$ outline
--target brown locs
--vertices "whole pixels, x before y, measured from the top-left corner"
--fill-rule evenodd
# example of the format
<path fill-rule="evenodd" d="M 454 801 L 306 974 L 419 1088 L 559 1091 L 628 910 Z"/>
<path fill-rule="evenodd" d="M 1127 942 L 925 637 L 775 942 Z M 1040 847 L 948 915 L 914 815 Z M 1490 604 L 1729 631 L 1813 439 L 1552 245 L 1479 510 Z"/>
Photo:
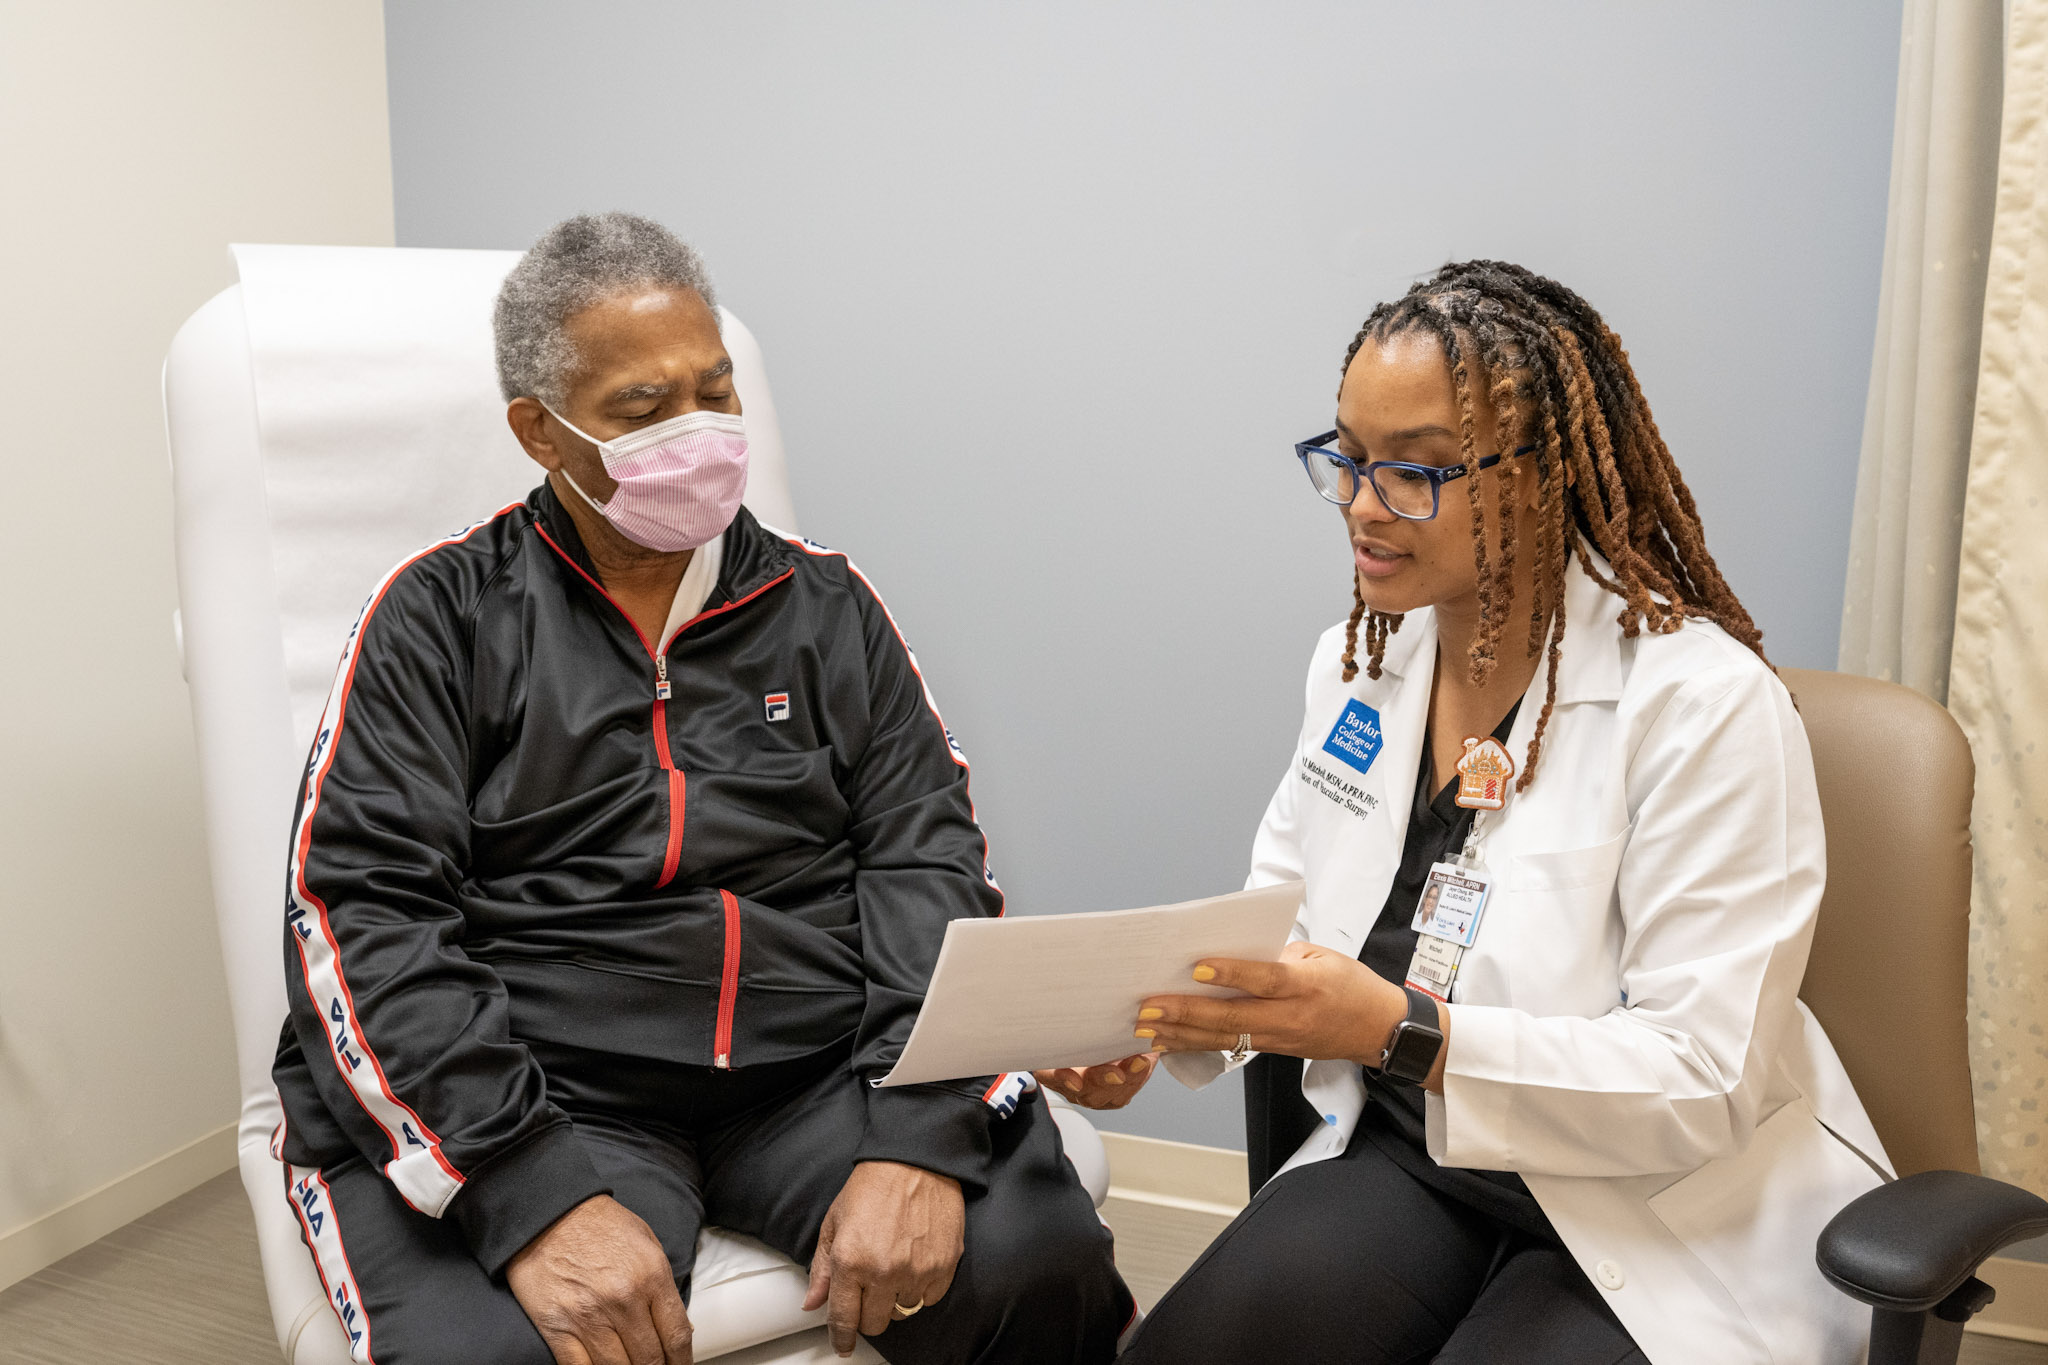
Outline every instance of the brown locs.
<path fill-rule="evenodd" d="M 1539 480 L 1534 585 L 1527 649 L 1546 653 L 1546 695 L 1515 789 L 1526 790 L 1535 773 L 1554 702 L 1565 627 L 1564 582 L 1570 558 L 1624 603 L 1617 618 L 1625 636 L 1677 630 L 1687 618 L 1711 621 L 1764 659 L 1760 631 L 1724 580 L 1706 546 L 1696 504 L 1659 432 L 1620 339 L 1582 297 L 1553 281 L 1505 261 L 1477 260 L 1447 265 L 1397 300 L 1376 306 L 1345 354 L 1344 371 L 1368 339 L 1377 344 L 1406 333 L 1434 336 L 1448 361 L 1460 411 L 1460 459 L 1468 465 L 1485 455 L 1475 447 L 1472 380 L 1481 371 L 1505 441 L 1535 446 Z M 1471 678 L 1481 684 L 1493 671 L 1515 591 L 1513 576 L 1519 551 L 1511 480 L 1504 464 L 1472 476 L 1471 516 L 1482 623 L 1470 649 Z M 1354 679 L 1360 625 L 1364 625 L 1368 677 L 1379 678 L 1386 644 L 1402 618 L 1369 611 L 1354 576 L 1354 607 L 1347 624 L 1342 677 Z M 1498 496 L 1498 532 L 1489 546 L 1481 508 L 1489 487 Z"/>

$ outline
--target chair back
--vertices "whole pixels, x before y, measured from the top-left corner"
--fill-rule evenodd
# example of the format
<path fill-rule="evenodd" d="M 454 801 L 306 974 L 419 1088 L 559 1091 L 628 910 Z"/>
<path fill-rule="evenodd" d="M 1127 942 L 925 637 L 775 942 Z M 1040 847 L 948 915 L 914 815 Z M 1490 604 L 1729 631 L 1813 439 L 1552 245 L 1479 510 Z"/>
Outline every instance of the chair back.
<path fill-rule="evenodd" d="M 1946 709 L 1907 687 L 1848 674 L 1788 669 L 1781 673 L 1798 704 L 1811 745 L 1827 837 L 1827 885 L 1801 996 L 1829 1035 L 1899 1176 L 1931 1169 L 1978 1170 L 1968 1049 L 1966 999 L 1971 868 L 1970 820 L 1975 766 L 1964 734 Z"/>

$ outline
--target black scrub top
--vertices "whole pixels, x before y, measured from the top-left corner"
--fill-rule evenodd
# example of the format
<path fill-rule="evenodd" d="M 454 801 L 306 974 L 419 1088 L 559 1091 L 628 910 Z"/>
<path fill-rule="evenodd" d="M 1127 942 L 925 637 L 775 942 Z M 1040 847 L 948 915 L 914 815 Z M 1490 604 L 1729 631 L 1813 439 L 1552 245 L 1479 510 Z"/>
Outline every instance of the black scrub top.
<path fill-rule="evenodd" d="M 1548 1242 L 1558 1242 L 1557 1234 L 1520 1177 L 1511 1172 L 1442 1167 L 1426 1152 L 1425 1093 L 1421 1087 L 1384 1080 L 1368 1069 L 1364 1074 L 1368 1100 L 1351 1144 L 1369 1143 L 1420 1182 L 1503 1223 Z M 1397 985 L 1404 980 L 1418 935 L 1411 923 L 1431 866 L 1458 853 L 1471 829 L 1476 812 L 1456 805 L 1456 779 L 1431 795 L 1431 743 L 1425 738 L 1400 862 L 1380 915 L 1368 933 L 1359 960 Z M 1275 1054 L 1262 1054 L 1246 1067 L 1247 1135 L 1253 1193 L 1275 1172 L 1323 1120 L 1300 1094 L 1301 1061 Z M 1519 708 L 1519 701 L 1493 733 L 1504 744 Z"/>

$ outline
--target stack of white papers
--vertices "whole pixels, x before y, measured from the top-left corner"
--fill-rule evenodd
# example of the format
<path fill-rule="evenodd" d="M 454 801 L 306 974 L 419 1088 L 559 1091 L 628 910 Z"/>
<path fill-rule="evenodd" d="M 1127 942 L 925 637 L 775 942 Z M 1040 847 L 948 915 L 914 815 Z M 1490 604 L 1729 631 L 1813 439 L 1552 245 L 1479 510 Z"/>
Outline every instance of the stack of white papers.
<path fill-rule="evenodd" d="M 880 1084 L 894 1086 L 1006 1072 L 1098 1064 L 1147 1050 L 1145 1041 L 1134 1036 L 1141 1001 L 1162 993 L 1231 997 L 1242 993 L 1196 983 L 1189 974 L 1196 963 L 1217 957 L 1275 962 L 1288 941 L 1304 895 L 1300 880 L 1177 905 L 1105 912 L 951 921 L 920 1015 L 898 1063 Z"/>

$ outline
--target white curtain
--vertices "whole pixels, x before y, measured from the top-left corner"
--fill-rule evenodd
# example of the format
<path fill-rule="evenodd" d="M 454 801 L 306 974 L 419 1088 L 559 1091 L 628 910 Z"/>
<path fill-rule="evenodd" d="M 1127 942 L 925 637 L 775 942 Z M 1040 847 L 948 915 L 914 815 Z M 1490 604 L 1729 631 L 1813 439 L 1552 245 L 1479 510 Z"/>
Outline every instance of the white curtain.
<path fill-rule="evenodd" d="M 2004 73 L 2003 125 L 1961 543 L 1948 702 L 1971 741 L 1978 769 L 1972 832 L 1975 855 L 1971 942 L 1971 1043 L 1980 1151 L 1987 1173 L 2048 1195 L 2048 773 L 2048 548 L 2048 243 L 2048 0 L 2012 0 Z"/>
<path fill-rule="evenodd" d="M 1986 265 L 1997 171 L 2003 38 L 2002 0 L 1905 0 L 1889 206 L 1877 332 L 1855 505 L 1839 660 L 1841 670 L 1905 683 L 1942 702 L 1946 697 Z"/>

